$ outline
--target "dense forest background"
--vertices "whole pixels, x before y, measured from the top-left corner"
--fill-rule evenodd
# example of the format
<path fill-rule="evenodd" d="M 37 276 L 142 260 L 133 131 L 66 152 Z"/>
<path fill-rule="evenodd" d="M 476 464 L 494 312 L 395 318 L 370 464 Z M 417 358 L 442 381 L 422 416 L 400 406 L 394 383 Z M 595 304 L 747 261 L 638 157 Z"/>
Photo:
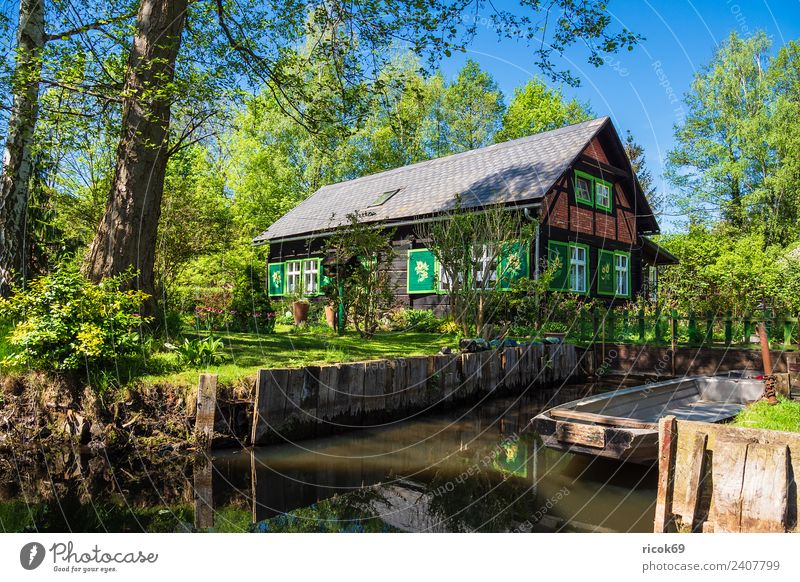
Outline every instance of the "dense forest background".
<path fill-rule="evenodd" d="M 155 296 L 158 313 L 194 308 L 199 293 L 263 281 L 265 249 L 250 246 L 251 238 L 322 185 L 580 122 L 606 112 L 564 96 L 563 87 L 577 81 L 553 65 L 547 50 L 534 50 L 542 74 L 505 96 L 489 72 L 470 59 L 453 79 L 439 73 L 437 60 L 467 46 L 471 30 L 455 17 L 455 4 L 435 2 L 425 9 L 387 14 L 355 32 L 352 23 L 385 9 L 365 2 L 359 16 L 338 5 L 206 2 L 94 1 L 82 2 L 21 0 L 19 14 L 9 11 L 0 22 L 5 53 L 0 72 L 4 98 L 0 112 L 6 147 L 0 221 L 0 287 L 4 292 L 67 264 L 79 265 L 93 281 L 138 268 L 136 286 Z M 800 238 L 800 64 L 797 42 L 777 47 L 762 33 L 742 39 L 733 32 L 699 73 L 684 99 L 688 115 L 675 129 L 676 146 L 668 156 L 669 192 L 658 191 L 633 127 L 625 134 L 627 150 L 656 212 L 669 214 L 672 231 L 659 240 L 682 261 L 661 275 L 659 301 L 673 308 L 740 312 L 767 305 L 795 313 L 800 309 L 797 242 Z M 553 52 L 569 49 L 570 37 L 588 39 L 587 59 L 594 65 L 616 50 L 632 48 L 640 39 L 628 30 L 614 31 L 600 4 L 588 3 L 551 28 Z M 498 19 L 498 32 L 523 37 L 536 27 L 507 13 Z M 163 29 L 152 31 L 142 25 L 143 10 L 163 10 Z"/>

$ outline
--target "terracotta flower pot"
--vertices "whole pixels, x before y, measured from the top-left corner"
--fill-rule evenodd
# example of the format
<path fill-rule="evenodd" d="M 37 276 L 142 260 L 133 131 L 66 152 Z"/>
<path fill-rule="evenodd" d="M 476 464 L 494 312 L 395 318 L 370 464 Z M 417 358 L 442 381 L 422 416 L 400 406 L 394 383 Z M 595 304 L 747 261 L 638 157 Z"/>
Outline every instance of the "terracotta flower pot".
<path fill-rule="evenodd" d="M 292 304 L 293 310 L 293 316 L 295 325 L 302 325 L 307 323 L 308 315 L 310 304 L 305 301 L 297 301 Z"/>
<path fill-rule="evenodd" d="M 325 305 L 325 316 L 327 325 L 332 329 L 336 329 L 337 310 L 336 306 L 332 305 Z"/>

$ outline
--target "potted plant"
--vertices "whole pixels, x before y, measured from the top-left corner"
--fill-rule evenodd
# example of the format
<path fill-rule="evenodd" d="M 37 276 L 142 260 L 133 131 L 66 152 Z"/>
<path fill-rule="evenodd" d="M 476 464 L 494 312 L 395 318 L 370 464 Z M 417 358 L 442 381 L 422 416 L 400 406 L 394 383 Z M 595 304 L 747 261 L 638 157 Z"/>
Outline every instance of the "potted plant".
<path fill-rule="evenodd" d="M 296 294 L 291 297 L 292 301 L 292 312 L 295 325 L 299 326 L 307 324 L 310 305 L 309 301 L 300 294 Z"/>
<path fill-rule="evenodd" d="M 567 334 L 567 326 L 560 322 L 555 322 L 551 321 L 544 324 L 542 328 L 543 336 L 545 338 L 554 338 L 559 342 L 563 342 Z"/>

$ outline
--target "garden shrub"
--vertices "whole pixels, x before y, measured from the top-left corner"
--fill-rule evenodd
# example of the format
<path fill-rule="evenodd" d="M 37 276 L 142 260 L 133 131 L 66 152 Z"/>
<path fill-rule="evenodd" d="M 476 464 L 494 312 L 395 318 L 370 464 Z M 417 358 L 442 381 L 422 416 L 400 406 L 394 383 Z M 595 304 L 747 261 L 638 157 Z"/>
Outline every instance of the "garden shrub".
<path fill-rule="evenodd" d="M 442 326 L 442 321 L 432 311 L 426 310 L 420 310 L 408 309 L 404 311 L 405 325 L 406 329 L 410 331 L 438 333 Z"/>
<path fill-rule="evenodd" d="M 106 279 L 99 284 L 92 283 L 74 266 L 69 266 L 33 281 L 26 290 L 16 289 L 9 299 L 0 299 L 0 318 L 14 323 L 7 340 L 12 352 L 3 359 L 3 364 L 13 367 L 25 367 L 42 370 L 72 370 L 84 367 L 97 368 L 110 365 L 118 359 L 136 355 L 140 350 L 140 327 L 151 320 L 138 313 L 148 295 L 140 291 L 122 289 L 134 276 L 132 272 Z"/>
<path fill-rule="evenodd" d="M 276 317 L 275 310 L 264 286 L 263 281 L 254 267 L 248 266 L 238 276 L 232 290 L 230 303 L 229 307 L 234 325 L 239 331 L 251 331 L 261 333 L 273 333 L 275 327 Z"/>

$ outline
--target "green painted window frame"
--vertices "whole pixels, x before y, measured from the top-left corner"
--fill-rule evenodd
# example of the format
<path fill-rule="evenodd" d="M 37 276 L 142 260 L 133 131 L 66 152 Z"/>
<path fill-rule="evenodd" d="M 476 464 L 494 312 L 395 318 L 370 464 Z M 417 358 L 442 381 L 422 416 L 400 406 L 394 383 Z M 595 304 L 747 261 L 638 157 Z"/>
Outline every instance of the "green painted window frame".
<path fill-rule="evenodd" d="M 613 297 L 616 295 L 616 277 L 615 252 L 612 250 L 598 249 L 598 261 L 597 266 L 599 271 L 602 262 L 602 256 L 610 256 L 611 260 L 612 280 L 612 285 L 615 291 L 609 292 L 601 290 L 600 283 L 601 281 L 599 272 L 597 274 L 597 294 L 602 296 Z"/>
<path fill-rule="evenodd" d="M 570 264 L 569 266 L 570 272 L 572 267 L 572 248 L 580 248 L 584 249 L 585 253 L 584 287 L 584 291 L 580 291 L 570 288 L 569 291 L 580 295 L 588 295 L 590 292 L 590 280 L 589 275 L 591 266 L 590 255 L 590 247 L 586 244 L 569 242 L 569 250 Z M 571 275 L 570 280 L 571 282 Z"/>
<path fill-rule="evenodd" d="M 614 296 L 616 297 L 631 298 L 631 258 L 629 252 L 615 251 L 614 254 L 614 282 L 615 292 Z M 617 289 L 616 285 L 617 279 L 617 270 L 616 257 L 623 256 L 627 259 L 626 285 L 627 287 L 627 293 L 623 294 L 616 293 Z"/>
<path fill-rule="evenodd" d="M 302 294 L 303 290 L 303 274 L 302 263 L 303 259 L 295 259 L 284 261 L 284 296 L 287 296 L 297 294 Z M 291 291 L 289 289 L 289 266 L 296 263 L 299 264 L 299 280 L 298 289 Z"/>
<path fill-rule="evenodd" d="M 577 203 L 583 204 L 593 208 L 594 206 L 594 176 L 585 172 L 575 169 L 573 179 L 573 189 L 575 197 Z M 589 198 L 584 198 L 579 195 L 579 191 L 577 187 L 577 183 L 579 178 L 587 180 L 589 185 Z"/>
<path fill-rule="evenodd" d="M 302 259 L 301 270 L 301 285 L 303 296 L 315 297 L 323 295 L 322 286 L 322 262 L 321 258 L 316 257 L 310 258 Z M 305 287 L 306 276 L 305 265 L 308 262 L 315 262 L 317 267 L 317 291 L 313 293 L 307 293 Z"/>
<path fill-rule="evenodd" d="M 281 297 L 285 295 L 285 263 L 281 261 L 282 262 L 271 262 L 267 264 L 267 292 L 268 296 L 273 297 Z M 281 266 L 281 293 L 271 293 L 272 286 L 270 280 L 271 274 L 270 274 L 272 266 Z"/>
<path fill-rule="evenodd" d="M 580 295 L 590 295 L 590 281 L 591 257 L 590 255 L 591 249 L 589 245 L 582 243 L 568 242 L 552 240 L 548 240 L 548 261 L 551 253 L 550 250 L 552 246 L 561 246 L 567 249 L 568 264 L 566 265 L 567 273 L 567 287 L 562 287 L 550 286 L 550 290 L 555 291 L 560 291 L 574 293 Z M 580 291 L 571 288 L 572 248 L 580 248 L 584 249 L 585 253 L 584 290 Z"/>
<path fill-rule="evenodd" d="M 613 207 L 614 187 L 613 183 L 595 176 L 586 172 L 579 170 L 574 170 L 573 183 L 573 189 L 575 197 L 577 203 L 609 213 L 613 212 Z M 608 205 L 598 204 L 597 199 L 597 184 L 601 184 L 609 188 L 609 201 Z M 578 195 L 577 182 L 578 178 L 584 179 L 589 182 L 589 198 L 584 198 Z"/>
<path fill-rule="evenodd" d="M 427 248 L 419 248 L 417 249 L 409 249 L 407 256 L 407 271 L 406 290 L 407 294 L 422 294 L 437 293 L 438 285 L 438 275 L 439 263 L 432 251 Z M 433 264 L 434 268 L 434 272 L 432 278 L 432 287 L 429 289 L 411 289 L 410 282 L 411 264 L 412 254 L 423 252 L 432 254 L 434 260 Z"/>
<path fill-rule="evenodd" d="M 614 188 L 612 183 L 602 179 L 598 178 L 594 178 L 595 185 L 593 186 L 595 203 L 595 207 L 605 211 L 611 213 L 613 209 L 613 204 Z M 597 195 L 597 184 L 601 184 L 609 188 L 609 198 L 607 206 L 599 203 Z"/>

